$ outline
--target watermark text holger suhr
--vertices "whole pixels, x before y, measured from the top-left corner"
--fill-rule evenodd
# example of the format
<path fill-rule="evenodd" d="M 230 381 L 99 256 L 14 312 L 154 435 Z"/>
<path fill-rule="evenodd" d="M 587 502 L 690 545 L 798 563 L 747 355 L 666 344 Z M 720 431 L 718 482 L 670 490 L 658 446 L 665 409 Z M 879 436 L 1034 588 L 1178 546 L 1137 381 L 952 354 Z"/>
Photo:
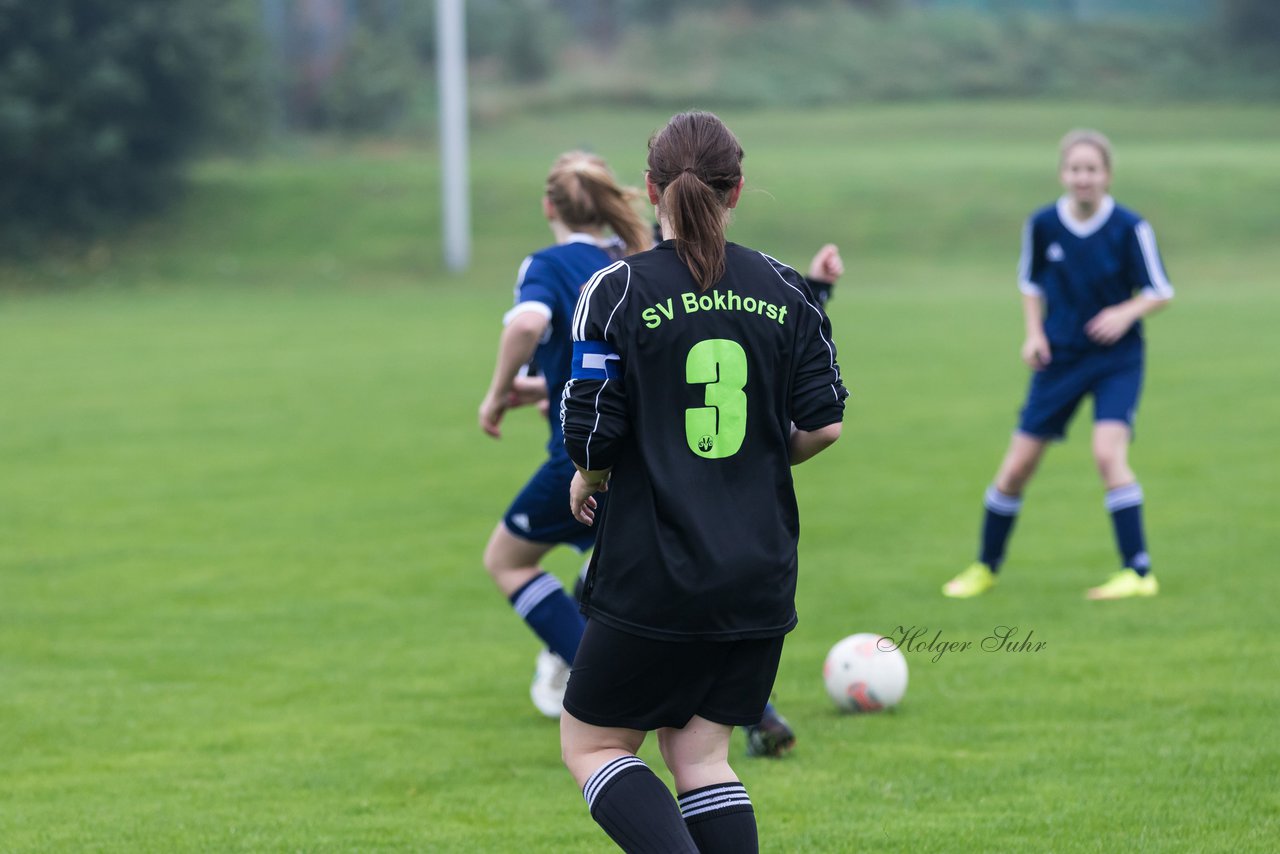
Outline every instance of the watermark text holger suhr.
<path fill-rule="evenodd" d="M 931 660 L 936 663 L 948 652 L 964 652 L 976 649 L 985 652 L 1041 652 L 1047 645 L 1047 641 L 1033 641 L 1034 629 L 1021 636 L 1017 626 L 997 626 L 987 636 L 976 642 L 969 640 L 944 640 L 942 629 L 937 630 L 931 635 L 928 627 L 898 625 L 891 635 L 881 638 L 876 645 L 885 651 L 897 648 L 906 653 L 932 653 Z"/>

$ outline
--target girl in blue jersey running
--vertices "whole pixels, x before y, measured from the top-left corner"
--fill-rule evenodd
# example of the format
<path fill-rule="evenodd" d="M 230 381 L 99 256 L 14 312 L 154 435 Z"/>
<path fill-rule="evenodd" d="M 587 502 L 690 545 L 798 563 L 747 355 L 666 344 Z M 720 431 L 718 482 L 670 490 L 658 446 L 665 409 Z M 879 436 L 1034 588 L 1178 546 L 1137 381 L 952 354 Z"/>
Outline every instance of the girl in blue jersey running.
<path fill-rule="evenodd" d="M 1086 593 L 1089 599 L 1114 599 L 1154 595 L 1159 591 L 1146 548 L 1142 519 L 1143 493 L 1127 457 L 1143 377 L 1144 355 L 1141 319 L 1165 306 L 1173 296 L 1150 225 L 1137 214 L 1116 204 L 1108 192 L 1112 175 L 1112 148 L 1105 136 L 1091 129 L 1068 132 L 1060 144 L 1060 179 L 1067 193 L 1055 203 L 1032 214 L 1024 228 L 1019 273 L 1026 329 L 1021 355 L 1033 372 L 1018 427 L 984 501 L 985 512 L 978 560 L 943 587 L 945 596 L 968 599 L 993 587 L 1022 501 L 1022 495 L 1050 441 L 1063 438 L 1068 423 L 1084 396 L 1092 395 L 1094 403 L 1093 455 L 1106 490 L 1105 505 L 1111 516 L 1122 569 Z"/>
<path fill-rule="evenodd" d="M 478 412 L 479 426 L 495 439 L 501 436 L 500 426 L 507 409 L 545 396 L 557 402 L 570 373 L 572 350 L 570 324 L 581 286 L 597 271 L 625 252 L 643 251 L 650 245 L 650 228 L 635 206 L 640 197 L 638 191 L 620 186 L 602 158 L 577 150 L 559 156 L 548 175 L 542 208 L 556 243 L 527 257 L 520 268 L 515 289 L 515 305 L 505 316 L 493 377 Z M 573 659 L 585 625 L 577 606 L 556 577 L 540 569 L 540 560 L 558 544 L 569 544 L 585 552 L 594 542 L 594 532 L 568 514 L 564 501 L 575 469 L 564 447 L 559 417 L 550 419 L 547 458 L 514 500 L 492 533 L 484 553 L 484 566 L 501 592 L 546 646 L 531 693 L 536 706 L 549 717 L 558 717 L 565 667 Z M 521 368 L 535 359 L 542 373 L 540 380 L 521 381 Z"/>

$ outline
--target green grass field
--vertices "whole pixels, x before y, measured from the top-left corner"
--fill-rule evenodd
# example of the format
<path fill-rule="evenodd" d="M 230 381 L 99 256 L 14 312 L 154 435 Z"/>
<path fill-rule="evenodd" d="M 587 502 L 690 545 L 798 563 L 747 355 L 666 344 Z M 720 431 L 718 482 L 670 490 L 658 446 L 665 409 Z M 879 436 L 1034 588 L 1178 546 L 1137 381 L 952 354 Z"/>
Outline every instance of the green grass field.
<path fill-rule="evenodd" d="M 724 115 L 744 142 L 749 187 L 730 236 L 802 266 L 820 241 L 840 242 L 849 271 L 830 308 L 850 397 L 843 441 L 796 473 L 803 515 L 799 624 L 787 644 L 776 693 L 801 740 L 783 762 L 737 759 L 757 810 L 763 850 L 776 852 L 1273 851 L 1280 836 L 1276 528 L 1280 265 L 1280 113 L 1264 108 L 1121 109 L 1083 105 L 942 106 Z M 4 272 L 0 340 L 0 851 L 309 851 L 582 852 L 611 850 L 558 759 L 557 726 L 538 716 L 526 696 L 537 644 L 487 581 L 479 554 L 502 509 L 539 460 L 545 429 L 532 412 L 513 413 L 501 443 L 485 438 L 474 423 L 516 268 L 525 253 L 549 241 L 537 207 L 544 172 L 560 149 L 589 145 L 638 182 L 646 139 L 665 113 L 564 114 L 474 127 L 474 266 L 465 276 L 442 273 L 436 153 L 412 146 L 304 147 L 254 162 L 206 161 L 177 215 L 77 259 Z M 1163 592 L 1155 600 L 1089 604 L 1081 593 L 1113 570 L 1115 558 L 1083 421 L 1050 455 L 1027 501 L 1001 587 L 976 602 L 945 601 L 937 588 L 972 558 L 983 490 L 1005 445 L 1024 386 L 1014 272 L 1021 218 L 1056 195 L 1054 144 L 1068 126 L 1101 125 L 1117 144 L 1116 196 L 1152 220 L 1179 298 L 1149 325 L 1150 367 L 1133 460 L 1146 491 L 1149 538 Z M 915 626 L 975 644 L 1003 624 L 1047 644 L 1039 653 L 910 653 L 911 687 L 893 714 L 838 716 L 821 690 L 824 652 L 844 634 Z M 579 559 L 558 552 L 548 566 L 568 580 Z"/>

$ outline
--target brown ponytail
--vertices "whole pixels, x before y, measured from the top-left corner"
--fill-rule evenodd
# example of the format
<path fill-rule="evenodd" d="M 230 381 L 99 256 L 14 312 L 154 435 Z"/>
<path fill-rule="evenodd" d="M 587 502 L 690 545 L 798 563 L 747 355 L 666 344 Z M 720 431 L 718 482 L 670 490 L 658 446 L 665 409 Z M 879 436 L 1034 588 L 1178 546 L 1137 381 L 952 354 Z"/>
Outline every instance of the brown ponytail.
<path fill-rule="evenodd" d="M 650 179 L 660 192 L 659 205 L 674 233 L 677 254 L 690 270 L 701 290 L 705 291 L 723 276 L 725 267 L 725 229 L 732 196 L 742 179 L 741 164 L 744 152 L 732 133 L 714 114 L 694 111 L 676 115 L 649 140 L 648 168 Z"/>
<path fill-rule="evenodd" d="M 640 195 L 637 189 L 620 186 L 602 157 L 581 151 L 572 151 L 561 155 L 556 161 L 547 178 L 546 192 L 561 221 L 570 228 L 607 226 L 624 242 L 629 253 L 644 251 L 651 245 L 650 228 L 634 206 Z"/>

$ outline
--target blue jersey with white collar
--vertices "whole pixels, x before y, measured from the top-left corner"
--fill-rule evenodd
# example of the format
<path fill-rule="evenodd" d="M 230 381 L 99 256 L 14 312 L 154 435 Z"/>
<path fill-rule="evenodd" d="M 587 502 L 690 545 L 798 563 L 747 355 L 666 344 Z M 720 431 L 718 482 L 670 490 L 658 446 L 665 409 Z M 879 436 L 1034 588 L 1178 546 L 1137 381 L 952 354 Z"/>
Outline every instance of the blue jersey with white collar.
<path fill-rule="evenodd" d="M 515 288 L 515 305 L 504 317 L 504 325 L 523 311 L 534 311 L 548 318 L 548 326 L 536 350 L 535 359 L 546 380 L 550 402 L 558 402 L 570 375 L 572 356 L 571 322 L 581 288 L 596 271 L 609 265 L 615 259 L 589 235 L 575 233 L 564 243 L 545 248 L 527 257 L 520 267 Z M 567 457 L 559 417 L 549 419 L 551 434 L 547 449 L 553 457 Z"/>
<path fill-rule="evenodd" d="M 1106 195 L 1094 216 L 1082 223 L 1069 217 L 1066 197 L 1035 212 L 1025 223 L 1018 272 L 1021 292 L 1039 296 L 1045 301 L 1044 329 L 1055 358 L 1108 349 L 1092 341 L 1085 332 L 1085 324 L 1104 308 L 1124 302 L 1138 292 L 1156 299 L 1172 298 L 1174 290 L 1167 279 L 1151 226 L 1136 213 L 1116 204 L 1113 198 Z M 1141 341 L 1141 322 L 1137 322 L 1111 349 L 1129 352 Z"/>

